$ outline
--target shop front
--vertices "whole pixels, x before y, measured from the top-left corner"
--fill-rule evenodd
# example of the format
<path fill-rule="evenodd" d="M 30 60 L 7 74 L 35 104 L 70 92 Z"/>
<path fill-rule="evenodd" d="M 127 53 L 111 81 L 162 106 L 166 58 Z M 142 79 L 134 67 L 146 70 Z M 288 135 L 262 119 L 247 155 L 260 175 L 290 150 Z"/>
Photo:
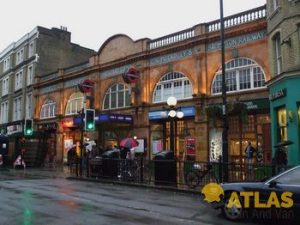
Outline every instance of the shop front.
<path fill-rule="evenodd" d="M 196 110 L 194 106 L 185 106 L 180 108 L 184 115 L 182 119 L 174 119 L 174 155 L 180 160 L 195 159 L 196 150 L 195 149 L 195 122 L 194 124 Z M 148 113 L 148 117 L 150 124 L 150 158 L 152 159 L 155 155 L 161 151 L 171 149 L 171 144 L 172 138 L 170 138 L 171 134 L 170 130 L 171 120 L 168 116 L 169 110 L 157 110 L 155 111 L 151 111 Z"/>
<path fill-rule="evenodd" d="M 229 115 L 228 120 L 229 125 L 228 136 L 228 147 L 229 161 L 234 162 L 238 164 L 245 164 L 245 151 L 248 141 L 250 141 L 252 145 L 257 151 L 260 157 L 256 157 L 257 159 L 257 163 L 271 163 L 270 121 L 269 110 L 269 103 L 268 99 L 258 99 L 249 101 L 240 102 L 245 105 L 246 110 L 245 113 L 239 112 Z M 217 161 L 222 154 L 222 133 L 223 129 L 219 126 L 210 126 L 209 135 L 209 141 L 210 161 Z"/>
<path fill-rule="evenodd" d="M 128 137 L 132 137 L 134 136 L 133 129 L 133 118 L 131 115 L 119 114 L 115 114 L 103 113 L 96 116 L 96 125 L 98 132 L 99 130 L 98 137 L 98 145 L 104 150 L 111 149 L 115 147 L 119 147 L 119 144 L 122 139 Z"/>
<path fill-rule="evenodd" d="M 275 156 L 276 149 L 275 145 L 283 141 L 291 141 L 294 143 L 286 147 L 286 150 L 288 162 L 288 165 L 300 165 L 300 92 L 299 88 L 300 84 L 300 77 L 294 76 L 295 77 L 285 78 L 280 81 L 272 83 L 269 87 L 269 94 L 271 112 L 272 126 L 272 135 L 273 157 Z"/>

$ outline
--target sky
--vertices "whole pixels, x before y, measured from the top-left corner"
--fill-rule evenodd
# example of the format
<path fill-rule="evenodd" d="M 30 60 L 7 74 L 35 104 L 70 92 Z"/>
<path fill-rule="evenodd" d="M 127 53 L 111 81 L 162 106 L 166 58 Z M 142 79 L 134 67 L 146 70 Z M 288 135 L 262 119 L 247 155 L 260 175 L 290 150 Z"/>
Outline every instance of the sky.
<path fill-rule="evenodd" d="M 71 41 L 82 46 L 98 51 L 102 44 L 110 37 L 116 34 L 126 34 L 134 40 L 145 38 L 153 39 L 192 27 L 197 24 L 212 21 L 220 18 L 220 9 L 219 4 L 220 0 L 117 0 L 11 0 L 1 2 L 0 15 L 0 53 L 12 43 L 17 41 L 23 36 L 31 31 L 37 26 L 41 26 L 49 28 L 64 26 L 71 32 Z M 223 0 L 224 8 L 224 16 L 228 16 L 234 14 L 264 5 L 267 0 Z"/>

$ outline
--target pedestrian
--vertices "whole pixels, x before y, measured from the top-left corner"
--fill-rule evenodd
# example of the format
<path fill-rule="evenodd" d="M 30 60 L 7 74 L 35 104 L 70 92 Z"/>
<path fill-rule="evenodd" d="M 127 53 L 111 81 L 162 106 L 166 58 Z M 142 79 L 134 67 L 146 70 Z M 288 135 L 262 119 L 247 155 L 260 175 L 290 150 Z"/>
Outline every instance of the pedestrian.
<path fill-rule="evenodd" d="M 253 157 L 255 152 L 255 148 L 252 146 L 250 141 L 248 141 L 245 150 L 246 161 L 248 169 L 248 175 L 251 176 L 253 175 Z"/>
<path fill-rule="evenodd" d="M 282 146 L 278 147 L 275 153 L 275 162 L 277 167 L 280 172 L 284 171 L 286 168 L 288 162 L 287 157 L 286 148 Z"/>

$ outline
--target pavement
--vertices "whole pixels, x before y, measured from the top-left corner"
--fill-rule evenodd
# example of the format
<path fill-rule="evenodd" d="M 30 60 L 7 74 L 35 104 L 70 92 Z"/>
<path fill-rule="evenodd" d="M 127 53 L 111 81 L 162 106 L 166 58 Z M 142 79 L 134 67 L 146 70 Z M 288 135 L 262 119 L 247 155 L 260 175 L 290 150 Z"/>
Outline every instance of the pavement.
<path fill-rule="evenodd" d="M 65 167 L 46 168 L 48 167 L 38 168 L 14 169 L 13 168 L 5 169 L 0 169 L 0 174 L 1 172 L 2 177 L 6 177 L 6 179 L 13 179 L 22 178 L 27 179 L 50 178 L 64 178 L 69 180 L 73 180 L 91 182 L 113 184 L 124 186 L 128 186 L 144 188 L 170 191 L 174 191 L 182 193 L 200 194 L 200 187 L 196 190 L 172 186 L 166 186 L 154 185 L 154 183 L 150 184 L 139 183 L 127 182 L 122 181 L 105 179 L 89 178 L 85 176 L 78 176 L 71 174 L 68 167 L 64 166 Z"/>

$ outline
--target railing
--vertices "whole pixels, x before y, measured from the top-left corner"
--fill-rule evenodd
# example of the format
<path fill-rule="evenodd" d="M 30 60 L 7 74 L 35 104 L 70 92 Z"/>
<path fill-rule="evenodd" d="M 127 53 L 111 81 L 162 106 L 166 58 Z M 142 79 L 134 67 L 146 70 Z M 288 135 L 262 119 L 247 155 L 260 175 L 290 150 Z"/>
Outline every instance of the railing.
<path fill-rule="evenodd" d="M 195 32 L 193 28 L 189 29 L 188 29 L 175 33 L 162 37 L 155 39 L 149 42 L 149 47 L 150 51 L 152 49 L 158 48 L 176 43 L 193 37 L 195 36 Z"/>
<path fill-rule="evenodd" d="M 84 163 L 82 176 L 97 179 L 106 179 L 121 182 L 130 182 L 153 186 L 160 185 L 172 186 L 180 189 L 191 190 L 202 187 L 206 184 L 212 182 L 222 182 L 226 169 L 228 172 L 228 182 L 254 181 L 261 181 L 277 174 L 281 171 L 287 169 L 272 165 L 256 164 L 240 164 L 234 163 L 224 164 L 220 162 L 199 162 L 191 161 L 169 160 L 146 160 L 142 158 L 138 158 L 133 160 L 127 159 L 97 157 L 88 161 L 85 158 Z M 80 176 L 79 172 L 80 168 L 79 164 L 80 160 L 78 158 L 70 163 L 70 171 L 73 176 Z"/>
<path fill-rule="evenodd" d="M 224 18 L 224 27 L 225 29 L 231 27 L 243 24 L 244 23 L 251 22 L 256 20 L 261 19 L 266 17 L 266 5 L 253 9 L 237 14 Z M 206 31 L 208 32 L 212 32 L 219 31 L 221 25 L 220 20 L 214 20 L 216 21 L 209 22 L 206 27 Z"/>

